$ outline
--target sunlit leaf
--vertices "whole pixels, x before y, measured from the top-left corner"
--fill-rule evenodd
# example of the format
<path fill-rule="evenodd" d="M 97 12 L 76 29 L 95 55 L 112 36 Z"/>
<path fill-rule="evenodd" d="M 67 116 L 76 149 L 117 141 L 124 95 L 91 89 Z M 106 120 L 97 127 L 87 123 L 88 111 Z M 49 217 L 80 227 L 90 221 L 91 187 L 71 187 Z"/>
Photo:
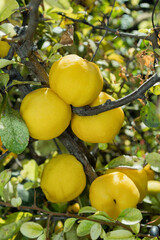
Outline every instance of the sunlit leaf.
<path fill-rule="evenodd" d="M 22 203 L 22 199 L 19 197 L 15 198 L 12 198 L 11 201 L 12 206 L 17 207 L 19 207 Z"/>
<path fill-rule="evenodd" d="M 43 227 L 39 224 L 34 222 L 25 222 L 27 223 L 23 223 L 20 229 L 21 233 L 25 236 L 32 239 L 39 237 L 43 232 L 44 231 Z"/>
<path fill-rule="evenodd" d="M 69 218 L 65 221 L 64 226 L 64 232 L 68 232 L 72 227 L 76 221 L 78 219 L 74 218 Z"/>
<path fill-rule="evenodd" d="M 90 232 L 91 228 L 95 223 L 96 222 L 86 220 L 82 220 L 79 224 L 77 228 L 77 234 L 80 238 L 81 237 L 88 235 Z"/>
<path fill-rule="evenodd" d="M 90 233 L 91 239 L 94 240 L 98 239 L 101 234 L 102 230 L 101 224 L 97 223 L 95 223 L 91 228 Z"/>
<path fill-rule="evenodd" d="M 6 0 L 8 1 L 4 0 L 1 0 L 0 3 L 0 22 L 4 20 L 10 16 L 10 15 L 14 13 L 19 6 L 17 1 L 15 0 Z"/>
<path fill-rule="evenodd" d="M 160 154 L 155 152 L 151 152 L 153 153 L 149 153 L 146 155 L 146 159 L 147 163 L 149 163 L 150 164 L 152 169 L 157 172 L 160 172 Z"/>
<path fill-rule="evenodd" d="M 118 221 L 122 222 L 124 224 L 129 225 L 133 225 L 139 223 L 142 219 L 142 215 L 140 211 L 141 210 L 139 210 L 135 208 L 126 208 L 128 209 L 124 209 L 120 214 L 118 217 Z"/>
<path fill-rule="evenodd" d="M 3 240 L 8 240 L 12 238 L 15 234 L 19 232 L 21 226 L 24 222 L 29 221 L 32 215 L 29 213 L 17 212 L 19 213 L 15 212 L 17 213 L 10 214 L 5 222 L 5 224 L 2 224 L 0 227 L 0 239 Z"/>
<path fill-rule="evenodd" d="M 96 211 L 97 210 L 93 207 L 89 206 L 84 206 L 86 207 L 82 207 L 79 211 L 78 214 L 89 213 L 95 213 Z"/>
<path fill-rule="evenodd" d="M 13 60 L 1 59 L 0 60 L 0 68 L 2 68 L 6 67 L 6 66 L 14 63 L 14 61 Z"/>
<path fill-rule="evenodd" d="M 10 170 L 7 169 L 3 171 L 0 173 L 0 196 L 3 196 L 4 190 L 4 186 L 7 184 L 11 177 L 11 173 L 12 174 Z"/>
<path fill-rule="evenodd" d="M 108 232 L 105 237 L 104 240 L 117 240 L 115 239 L 120 240 L 134 240 L 136 239 L 134 235 L 129 231 L 125 230 L 113 230 L 115 231 Z"/>
<path fill-rule="evenodd" d="M 0 30 L 2 31 L 10 37 L 12 37 L 16 35 L 16 33 L 14 29 L 14 25 L 13 25 L 10 23 L 5 23 L 1 25 L 0 26 Z"/>

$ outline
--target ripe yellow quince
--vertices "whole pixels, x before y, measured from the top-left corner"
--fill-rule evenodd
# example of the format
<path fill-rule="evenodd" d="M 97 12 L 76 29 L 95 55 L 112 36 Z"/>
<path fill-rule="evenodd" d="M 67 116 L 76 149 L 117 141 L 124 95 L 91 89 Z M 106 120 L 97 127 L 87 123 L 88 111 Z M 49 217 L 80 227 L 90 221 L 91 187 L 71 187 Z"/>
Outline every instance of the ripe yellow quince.
<path fill-rule="evenodd" d="M 118 168 L 111 169 L 107 169 L 106 174 L 113 172 L 121 172 L 127 175 L 134 183 L 139 191 L 140 195 L 139 203 L 140 202 L 143 200 L 147 193 L 147 175 L 144 169 L 136 169 L 125 167 L 116 167 Z"/>
<path fill-rule="evenodd" d="M 86 185 L 86 177 L 83 168 L 82 164 L 72 155 L 70 154 L 61 154 L 54 157 L 46 164 L 42 173 L 40 185 L 45 195 L 48 200 L 54 203 L 65 202 L 70 201 L 74 199 L 80 195 L 84 189 Z"/>
<path fill-rule="evenodd" d="M 111 218 L 116 219 L 121 212 L 123 210 L 127 208 L 132 208 L 136 207 L 136 206 L 139 201 L 140 194 L 136 186 L 132 180 L 125 174 L 120 172 L 113 172 L 108 174 L 107 174 L 97 177 L 92 183 L 90 187 L 89 194 L 91 205 L 100 211 L 105 211 Z"/>
<path fill-rule="evenodd" d="M 149 180 L 148 183 L 148 194 L 155 195 L 158 193 L 160 193 L 160 181 L 156 180 Z"/>
<path fill-rule="evenodd" d="M 82 140 L 87 142 L 94 143 L 105 143 L 112 142 L 115 137 L 119 132 L 124 120 L 124 113 L 121 107 L 91 116 L 80 116 L 76 114 L 73 114 L 71 121 L 71 127 L 76 136 Z M 89 105 L 92 107 L 97 106 L 104 103 L 109 99 L 113 101 L 115 99 L 104 92 L 101 92 L 97 98 Z"/>
<path fill-rule="evenodd" d="M 74 54 L 70 54 L 61 58 L 61 59 L 55 62 L 52 66 L 49 73 L 49 80 L 50 88 L 57 93 L 57 95 L 61 97 L 66 103 L 78 107 L 90 104 L 98 95 L 102 89 L 103 85 L 103 79 L 99 67 L 94 63 L 88 61 Z"/>
<path fill-rule="evenodd" d="M 60 98 L 49 88 L 40 88 L 38 89 L 33 91 L 26 95 L 22 101 L 20 108 L 20 113 L 27 126 L 29 130 L 30 136 L 33 138 L 41 140 L 49 140 L 58 136 L 67 128 L 70 122 L 71 118 L 71 109 L 69 105 L 67 104 Z"/>
<path fill-rule="evenodd" d="M 0 41 L 0 57 L 2 58 L 6 57 L 8 53 L 11 46 L 7 43 L 9 42 L 4 41 Z"/>
<path fill-rule="evenodd" d="M 155 173 L 151 168 L 150 164 L 146 164 L 148 165 L 145 165 L 144 170 L 146 171 L 148 180 L 153 180 L 155 176 Z"/>

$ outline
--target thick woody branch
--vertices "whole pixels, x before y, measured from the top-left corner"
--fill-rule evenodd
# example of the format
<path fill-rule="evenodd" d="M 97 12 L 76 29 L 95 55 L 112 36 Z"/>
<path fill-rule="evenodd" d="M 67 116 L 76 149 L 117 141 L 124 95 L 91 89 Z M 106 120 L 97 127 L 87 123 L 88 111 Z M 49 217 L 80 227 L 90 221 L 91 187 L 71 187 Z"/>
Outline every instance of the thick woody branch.
<path fill-rule="evenodd" d="M 81 162 L 84 167 L 84 170 L 87 176 L 90 183 L 94 180 L 97 176 L 89 161 L 89 159 L 87 157 L 86 152 L 82 151 L 82 149 L 80 145 L 75 141 L 70 133 L 67 130 L 61 134 L 58 138 L 71 154 L 72 154 Z M 89 153 L 88 154 L 89 156 Z"/>
<path fill-rule="evenodd" d="M 115 108 L 120 107 L 129 103 L 139 98 L 142 99 L 144 99 L 144 95 L 146 91 L 156 83 L 160 81 L 160 76 L 159 78 L 157 74 L 155 74 L 151 77 L 144 83 L 138 88 L 134 91 L 126 96 L 120 99 L 114 101 L 108 100 L 103 104 L 98 106 L 92 107 L 88 106 L 80 107 L 72 107 L 72 111 L 77 114 L 81 116 L 90 116 L 98 114 Z"/>

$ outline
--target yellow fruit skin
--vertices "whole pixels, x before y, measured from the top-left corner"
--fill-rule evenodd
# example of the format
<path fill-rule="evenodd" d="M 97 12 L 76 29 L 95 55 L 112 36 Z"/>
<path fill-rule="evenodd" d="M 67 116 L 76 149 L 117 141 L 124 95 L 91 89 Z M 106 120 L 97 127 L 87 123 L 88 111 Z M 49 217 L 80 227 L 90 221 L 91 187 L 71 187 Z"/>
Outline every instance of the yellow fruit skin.
<path fill-rule="evenodd" d="M 98 95 L 102 89 L 103 85 L 103 79 L 100 71 L 97 65 L 82 58 L 74 54 L 70 54 L 61 58 L 61 59 L 53 64 L 50 70 L 49 75 L 49 82 L 51 89 L 57 93 L 65 102 L 74 106 L 78 107 L 90 104 Z"/>
<path fill-rule="evenodd" d="M 146 172 L 148 180 L 154 180 L 155 174 L 153 170 L 151 169 L 150 164 L 147 164 L 144 168 L 144 169 Z"/>
<path fill-rule="evenodd" d="M 26 95 L 22 101 L 20 108 L 20 113 L 26 124 L 29 130 L 30 136 L 33 138 L 41 140 L 49 140 L 58 136 L 67 128 L 70 122 L 71 118 L 71 109 L 69 105 L 67 104 L 54 93 L 51 89 L 47 88 L 41 88 L 31 92 L 27 95 Z"/>
<path fill-rule="evenodd" d="M 160 181 L 156 180 L 149 180 L 148 183 L 148 194 L 155 195 L 158 193 L 160 193 Z"/>
<path fill-rule="evenodd" d="M 83 168 L 82 164 L 72 155 L 68 154 L 62 154 L 55 157 L 54 157 L 47 163 L 43 171 L 40 184 L 43 192 L 48 200 L 54 203 L 71 201 L 80 195 L 84 189 L 86 185 L 86 177 Z"/>
<path fill-rule="evenodd" d="M 4 41 L 0 41 L 0 57 L 2 58 L 6 57 L 9 51 L 10 47 L 10 45 L 6 42 Z"/>
<path fill-rule="evenodd" d="M 73 131 L 77 137 L 84 141 L 92 143 L 105 143 L 112 142 L 114 138 L 119 132 L 124 120 L 124 114 L 122 109 L 120 108 L 115 108 L 117 109 L 110 110 L 96 115 L 90 116 L 78 116 L 77 114 L 73 114 L 71 122 L 71 126 Z M 91 107 L 100 105 L 101 104 L 105 103 L 108 99 L 115 100 L 115 99 L 110 96 L 106 93 L 105 92 L 101 92 L 97 98 L 90 105 Z"/>
<path fill-rule="evenodd" d="M 125 174 L 120 172 L 114 172 L 112 173 L 106 174 L 96 178 L 92 183 L 90 187 L 89 196 L 91 204 L 94 207 L 99 211 L 105 211 L 108 215 L 114 219 L 118 219 L 117 218 L 121 211 L 127 208 L 132 208 L 136 207 L 136 206 L 139 201 L 140 194 L 136 186 L 132 180 Z"/>
<path fill-rule="evenodd" d="M 138 169 L 126 168 L 118 167 L 120 168 L 108 169 L 106 172 L 106 174 L 113 172 L 121 172 L 127 175 L 134 183 L 139 191 L 140 195 L 140 197 L 139 202 L 143 202 L 142 201 L 146 195 L 147 193 L 147 184 L 148 178 L 147 180 L 147 175 L 144 169 Z"/>

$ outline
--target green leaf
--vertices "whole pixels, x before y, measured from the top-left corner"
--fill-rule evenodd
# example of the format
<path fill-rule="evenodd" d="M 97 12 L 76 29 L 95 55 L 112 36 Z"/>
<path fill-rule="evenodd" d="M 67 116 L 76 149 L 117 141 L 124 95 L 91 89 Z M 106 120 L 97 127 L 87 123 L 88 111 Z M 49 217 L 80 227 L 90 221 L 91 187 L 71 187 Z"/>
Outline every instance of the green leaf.
<path fill-rule="evenodd" d="M 146 105 L 142 107 L 140 113 L 142 121 L 146 124 L 145 125 L 151 128 L 156 128 L 160 126 L 160 117 L 158 115 L 156 106 L 151 102 L 148 101 Z"/>
<path fill-rule="evenodd" d="M 91 239 L 94 240 L 98 239 L 101 234 L 102 230 L 101 224 L 97 223 L 95 223 L 91 228 L 90 233 Z"/>
<path fill-rule="evenodd" d="M 108 144 L 106 143 L 99 143 L 98 146 L 99 149 L 102 150 L 106 150 L 108 146 Z"/>
<path fill-rule="evenodd" d="M 11 177 L 11 173 L 12 174 L 10 170 L 7 169 L 3 171 L 0 173 L 0 196 L 3 197 L 4 191 L 4 187 L 9 181 Z"/>
<path fill-rule="evenodd" d="M 64 236 L 64 232 L 60 232 L 57 234 L 53 235 L 52 240 L 65 240 Z"/>
<path fill-rule="evenodd" d="M 113 221 L 112 222 L 116 221 L 114 220 L 106 213 L 102 211 L 98 211 L 93 215 L 89 216 L 90 219 L 99 220 L 109 222 Z"/>
<path fill-rule="evenodd" d="M 9 80 L 9 74 L 3 73 L 1 73 L 0 76 L 0 80 L 3 84 L 5 87 L 6 87 Z"/>
<path fill-rule="evenodd" d="M 139 159 L 135 156 L 121 155 L 123 156 L 120 156 L 116 158 L 115 158 L 108 163 L 105 167 L 106 168 L 115 168 L 121 166 L 122 166 L 136 167 L 136 165 Z"/>
<path fill-rule="evenodd" d="M 0 227 L 0 239 L 3 240 L 7 240 L 11 238 L 17 233 L 18 233 L 20 228 L 22 224 L 23 223 L 30 220 L 31 216 L 31 214 L 29 213 L 17 212 L 19 213 L 15 212 L 17 213 L 10 214 L 5 222 L 5 224 L 2 224 Z"/>
<path fill-rule="evenodd" d="M 68 0 L 45 0 L 47 3 L 48 4 L 52 7 L 54 8 L 58 8 L 60 10 L 71 10 L 72 8 L 71 9 L 70 4 Z"/>
<path fill-rule="evenodd" d="M 97 48 L 97 47 L 93 40 L 89 39 L 88 41 L 91 48 L 93 52 L 95 52 Z"/>
<path fill-rule="evenodd" d="M 154 49 L 155 52 L 160 56 L 160 49 L 158 48 Z"/>
<path fill-rule="evenodd" d="M 124 224 L 129 225 L 133 225 L 139 223 L 142 219 L 142 215 L 140 211 L 141 210 L 139 210 L 135 208 L 127 208 L 123 210 L 118 217 L 118 221 L 122 222 Z"/>
<path fill-rule="evenodd" d="M 12 198 L 11 201 L 12 206 L 17 207 L 19 207 L 22 203 L 22 199 L 19 197 L 15 198 Z"/>
<path fill-rule="evenodd" d="M 52 47 L 51 52 L 52 50 L 52 54 L 55 54 L 57 51 L 59 49 L 63 47 L 64 47 L 64 45 L 59 43 L 57 43 Z"/>
<path fill-rule="evenodd" d="M 38 237 L 37 240 L 46 240 L 46 233 L 44 233 Z"/>
<path fill-rule="evenodd" d="M 0 121 L 0 133 L 1 139 L 4 145 L 8 150 L 17 154 L 19 154 L 23 152 L 28 144 L 29 138 L 29 134 L 28 129 L 25 123 L 22 119 L 19 113 L 13 109 L 7 104 Z"/>
<path fill-rule="evenodd" d="M 5 23 L 1 25 L 0 26 L 0 30 L 2 31 L 10 37 L 12 37 L 16 35 L 16 33 L 14 29 L 14 25 L 13 25 L 10 23 Z"/>
<path fill-rule="evenodd" d="M 129 231 L 125 230 L 113 230 L 115 231 L 108 232 L 105 237 L 104 240 L 117 240 L 115 239 L 120 240 L 135 240 L 135 238 L 133 234 Z"/>
<path fill-rule="evenodd" d="M 130 225 L 130 227 L 135 234 L 138 234 L 140 230 L 140 223 L 137 223 L 133 225 Z"/>
<path fill-rule="evenodd" d="M 87 220 L 82 220 L 79 224 L 77 228 L 77 235 L 80 237 L 82 237 L 89 234 L 92 226 L 96 223 L 95 222 Z"/>
<path fill-rule="evenodd" d="M 146 162 L 150 164 L 153 170 L 160 173 L 160 154 L 155 152 L 151 152 L 153 153 L 149 153 L 146 155 L 146 159 L 144 160 L 148 161 Z"/>
<path fill-rule="evenodd" d="M 66 237 L 63 239 L 68 240 L 88 240 L 88 238 L 84 237 L 78 237 L 77 234 L 76 229 L 77 231 L 77 224 L 74 224 L 72 228 L 71 227 L 70 231 L 66 232 L 64 237 Z"/>
<path fill-rule="evenodd" d="M 34 182 L 37 181 L 38 177 L 38 165 L 35 160 L 31 159 L 33 160 L 29 160 L 24 163 L 23 164 L 23 170 L 25 174 L 28 179 Z"/>
<path fill-rule="evenodd" d="M 16 0 L 6 0 L 8 1 L 4 0 L 1 0 L 0 3 L 0 22 L 6 19 L 7 18 L 16 11 L 17 8 L 19 8 L 19 6 Z"/>
<path fill-rule="evenodd" d="M 82 207 L 79 211 L 78 213 L 79 215 L 85 213 L 95 213 L 96 211 L 97 210 L 93 207 L 89 206 L 84 206 L 86 207 Z"/>
<path fill-rule="evenodd" d="M 32 239 L 35 238 L 39 237 L 43 232 L 44 231 L 43 227 L 39 224 L 34 222 L 25 222 L 27 223 L 23 223 L 20 229 L 21 233 L 25 236 Z"/>
<path fill-rule="evenodd" d="M 76 221 L 78 219 L 74 218 L 69 218 L 65 221 L 64 226 L 64 232 L 66 232 L 70 231 L 70 230 Z"/>
<path fill-rule="evenodd" d="M 15 63 L 13 60 L 1 59 L 0 60 L 0 69 L 6 67 L 8 65 Z"/>

